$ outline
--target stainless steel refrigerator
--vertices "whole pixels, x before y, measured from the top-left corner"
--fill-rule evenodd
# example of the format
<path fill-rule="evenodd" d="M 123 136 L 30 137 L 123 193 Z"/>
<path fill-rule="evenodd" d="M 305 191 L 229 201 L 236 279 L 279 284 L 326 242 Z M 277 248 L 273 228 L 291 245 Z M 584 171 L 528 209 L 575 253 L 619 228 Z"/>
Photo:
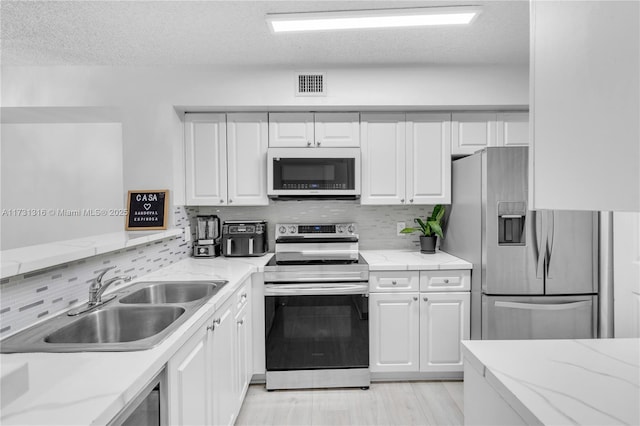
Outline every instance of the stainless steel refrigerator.
<path fill-rule="evenodd" d="M 597 336 L 598 274 L 598 213 L 579 211 L 531 211 L 528 205 L 528 147 L 496 147 L 485 149 L 470 156 L 455 160 L 452 165 L 452 202 L 445 225 L 445 237 L 440 244 L 442 250 L 473 263 L 471 298 L 471 339 L 593 338 Z"/>

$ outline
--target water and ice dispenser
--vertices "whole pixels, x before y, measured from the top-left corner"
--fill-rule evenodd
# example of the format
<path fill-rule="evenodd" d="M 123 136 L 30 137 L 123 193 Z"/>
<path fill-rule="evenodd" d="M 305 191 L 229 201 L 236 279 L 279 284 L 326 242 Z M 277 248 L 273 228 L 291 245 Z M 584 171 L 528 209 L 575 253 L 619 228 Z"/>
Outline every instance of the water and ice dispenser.
<path fill-rule="evenodd" d="M 498 202 L 498 245 L 525 245 L 525 230 L 526 206 L 526 202 Z"/>

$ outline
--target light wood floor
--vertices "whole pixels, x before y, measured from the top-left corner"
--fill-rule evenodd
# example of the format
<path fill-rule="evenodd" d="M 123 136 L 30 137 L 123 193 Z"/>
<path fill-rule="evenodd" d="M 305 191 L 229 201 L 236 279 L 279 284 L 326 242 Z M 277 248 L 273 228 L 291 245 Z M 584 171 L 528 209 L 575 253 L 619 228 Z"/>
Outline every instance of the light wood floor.
<path fill-rule="evenodd" d="M 427 382 L 394 382 L 372 383 L 370 390 L 352 389 L 335 389 L 280 391 L 267 392 L 263 385 L 251 385 L 239 414 L 236 425 L 407 425 L 463 425 L 463 381 L 429 381 Z"/>

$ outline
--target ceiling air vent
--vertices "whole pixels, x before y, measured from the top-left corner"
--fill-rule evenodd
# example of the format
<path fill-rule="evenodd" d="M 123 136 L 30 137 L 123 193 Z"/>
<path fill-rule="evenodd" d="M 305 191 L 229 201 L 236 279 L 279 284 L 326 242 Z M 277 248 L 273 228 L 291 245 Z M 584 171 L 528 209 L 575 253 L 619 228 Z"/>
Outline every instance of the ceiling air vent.
<path fill-rule="evenodd" d="M 298 73 L 296 76 L 296 96 L 326 96 L 326 73 Z"/>

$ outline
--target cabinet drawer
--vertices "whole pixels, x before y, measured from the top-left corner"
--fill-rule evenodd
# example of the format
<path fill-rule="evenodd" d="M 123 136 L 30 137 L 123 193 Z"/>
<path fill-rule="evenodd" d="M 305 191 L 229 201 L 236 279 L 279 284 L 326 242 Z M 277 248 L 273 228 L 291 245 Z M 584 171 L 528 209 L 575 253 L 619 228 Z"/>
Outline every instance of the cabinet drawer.
<path fill-rule="evenodd" d="M 419 289 L 419 275 L 418 271 L 377 271 L 375 272 L 370 272 L 369 280 L 370 292 L 397 292 L 418 291 Z"/>
<path fill-rule="evenodd" d="M 437 271 L 420 271 L 420 291 L 426 292 L 445 291 L 470 291 L 470 270 L 439 270 Z"/>

